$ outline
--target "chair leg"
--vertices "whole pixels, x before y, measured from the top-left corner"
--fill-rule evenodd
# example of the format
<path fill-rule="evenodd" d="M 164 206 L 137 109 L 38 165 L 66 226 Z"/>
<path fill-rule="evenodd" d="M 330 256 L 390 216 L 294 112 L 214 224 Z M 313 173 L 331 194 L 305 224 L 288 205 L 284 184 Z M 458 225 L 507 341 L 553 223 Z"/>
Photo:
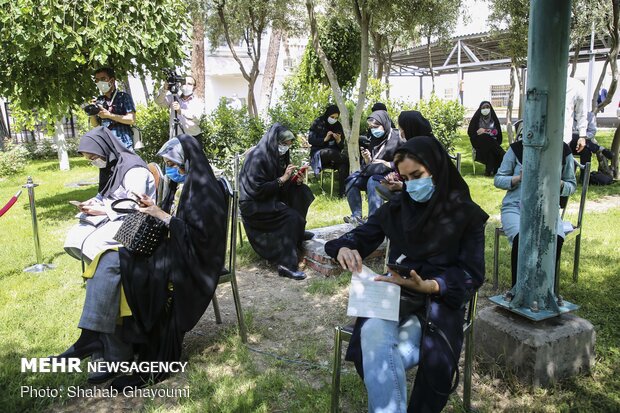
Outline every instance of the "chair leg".
<path fill-rule="evenodd" d="M 472 159 L 473 175 L 476 175 L 476 169 L 475 162 L 476 152 L 474 148 L 472 146 Z"/>
<path fill-rule="evenodd" d="M 498 290 L 498 277 L 499 255 L 499 239 L 500 233 L 499 228 L 495 227 L 494 239 L 493 262 L 493 286 L 494 290 Z"/>
<path fill-rule="evenodd" d="M 471 412 L 471 394 L 473 359 L 474 348 L 473 338 L 474 318 L 472 318 L 472 324 L 468 329 L 465 336 L 465 353 L 464 368 L 463 391 L 463 405 L 466 412 Z"/>
<path fill-rule="evenodd" d="M 332 170 L 331 177 L 330 195 L 330 198 L 333 197 L 334 180 L 334 170 Z"/>
<path fill-rule="evenodd" d="M 334 346 L 334 357 L 333 361 L 332 382 L 331 409 L 331 413 L 337 413 L 339 410 L 339 400 L 340 384 L 341 362 L 341 331 L 340 327 L 335 327 Z"/>
<path fill-rule="evenodd" d="M 580 255 L 580 253 L 581 233 L 580 233 L 576 236 L 575 243 L 574 263 L 573 270 L 573 282 L 576 283 L 578 282 L 579 263 Z"/>
<path fill-rule="evenodd" d="M 236 276 L 234 273 L 231 279 L 231 284 L 234 301 L 238 322 L 241 339 L 243 343 L 247 343 L 247 331 L 244 318 L 238 289 L 236 280 Z"/>
<path fill-rule="evenodd" d="M 216 322 L 218 324 L 222 324 L 221 316 L 218 302 L 217 297 L 214 293 L 212 300 L 212 303 L 214 311 Z"/>
<path fill-rule="evenodd" d="M 243 246 L 243 238 L 242 225 L 240 221 L 238 224 L 238 233 L 240 242 L 240 246 Z"/>

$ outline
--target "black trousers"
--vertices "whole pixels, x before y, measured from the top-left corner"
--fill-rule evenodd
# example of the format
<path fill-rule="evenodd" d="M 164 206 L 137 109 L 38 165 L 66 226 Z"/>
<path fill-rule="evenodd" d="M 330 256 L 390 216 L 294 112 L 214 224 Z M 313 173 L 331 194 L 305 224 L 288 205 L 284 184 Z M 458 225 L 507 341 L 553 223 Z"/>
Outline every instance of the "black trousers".
<path fill-rule="evenodd" d="M 580 163 L 584 165 L 588 162 L 591 162 L 592 154 L 597 152 L 600 150 L 600 146 L 589 139 L 586 139 L 586 145 L 579 154 L 576 149 L 577 147 L 577 142 L 579 138 L 579 134 L 573 134 L 569 146 L 571 150 L 573 155 L 579 155 L 580 159 Z"/>
<path fill-rule="evenodd" d="M 338 170 L 339 197 L 343 197 L 345 193 L 345 181 L 349 173 L 349 161 L 347 155 L 342 153 L 339 150 L 328 148 L 320 150 L 321 162 L 323 169 L 333 169 Z"/>
<path fill-rule="evenodd" d="M 518 255 L 519 234 L 517 234 L 514 239 L 512 244 L 511 257 L 512 286 L 516 285 L 517 277 Z M 555 269 L 559 268 L 558 267 L 558 263 L 560 259 L 561 251 L 563 245 L 564 239 L 558 235 L 557 238 L 556 263 Z M 554 285 L 558 285 L 557 280 L 559 275 L 556 271 L 554 278 Z"/>

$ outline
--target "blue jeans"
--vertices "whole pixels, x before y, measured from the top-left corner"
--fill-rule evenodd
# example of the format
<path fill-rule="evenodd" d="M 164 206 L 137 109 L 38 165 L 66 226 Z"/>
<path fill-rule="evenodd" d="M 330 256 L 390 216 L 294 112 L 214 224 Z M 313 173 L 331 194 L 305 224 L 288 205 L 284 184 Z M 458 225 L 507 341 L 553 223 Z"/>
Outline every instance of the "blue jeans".
<path fill-rule="evenodd" d="M 420 347 L 422 332 L 421 324 L 417 316 L 412 315 L 401 323 L 379 319 L 370 319 L 365 322 L 361 330 L 361 343 L 363 358 L 364 381 L 368 395 L 368 407 L 370 413 L 398 413 L 407 411 L 407 384 L 405 371 L 411 368 L 419 363 Z"/>
<path fill-rule="evenodd" d="M 360 188 L 359 181 L 357 185 L 354 179 L 347 183 L 347 199 L 353 216 L 362 218 L 362 205 L 361 190 L 365 188 Z M 372 215 L 382 204 L 383 200 L 376 191 L 376 187 L 380 185 L 380 182 L 371 177 L 367 179 L 367 183 L 365 187 L 367 193 L 369 209 L 368 216 Z M 360 180 L 364 178 L 360 178 Z"/>

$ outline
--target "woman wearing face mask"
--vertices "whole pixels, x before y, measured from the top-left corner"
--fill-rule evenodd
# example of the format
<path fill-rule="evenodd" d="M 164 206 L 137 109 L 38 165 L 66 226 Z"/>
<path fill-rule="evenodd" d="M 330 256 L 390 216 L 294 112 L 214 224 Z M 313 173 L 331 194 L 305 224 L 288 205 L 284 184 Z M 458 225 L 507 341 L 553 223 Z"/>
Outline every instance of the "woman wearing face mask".
<path fill-rule="evenodd" d="M 227 214 L 227 199 L 210 166 L 199 143 L 190 135 L 181 135 L 164 144 L 158 153 L 168 164 L 183 165 L 184 184 L 179 197 L 175 197 L 180 187 L 176 182 L 171 182 L 159 208 L 148 194 L 140 194 L 140 211 L 161 220 L 168 229 L 167 234 L 150 257 L 134 254 L 124 248 L 106 250 L 98 256 L 85 273 L 85 277 L 90 277 L 87 282 L 85 303 L 79 325 L 82 330 L 79 340 L 59 357 L 84 357 L 101 352 L 105 361 L 133 359 L 134 349 L 139 362 L 167 362 L 180 360 L 184 334 L 195 326 L 212 299 L 224 261 Z M 112 382 L 112 387 L 119 390 L 129 387 L 142 387 L 163 380 L 168 374 L 144 373 L 120 377 Z M 98 383 L 109 380 L 116 375 L 112 372 L 102 371 L 88 378 L 90 383 Z M 176 211 L 172 211 L 173 202 L 178 198 Z"/>
<path fill-rule="evenodd" d="M 303 174 L 293 181 L 295 166 L 290 163 L 290 147 L 295 137 L 290 131 L 276 122 L 265 134 L 256 146 L 248 153 L 240 175 L 240 210 L 247 236 L 254 250 L 262 257 L 277 265 L 279 275 L 301 281 L 307 276 L 298 269 L 298 249 L 303 241 L 310 238 L 314 235 L 305 231 L 306 217 L 308 209 L 314 198 L 310 188 L 303 183 Z"/>
<path fill-rule="evenodd" d="M 322 169 L 338 169 L 339 197 L 343 197 L 345 190 L 345 180 L 349 173 L 349 164 L 347 155 L 343 151 L 345 147 L 345 142 L 343 129 L 339 119 L 340 112 L 337 105 L 330 105 L 326 109 L 323 115 L 315 119 L 309 130 L 308 141 L 311 146 L 310 155 L 311 161 L 311 165 L 315 174 L 318 175 Z"/>
<path fill-rule="evenodd" d="M 476 160 L 486 165 L 485 176 L 493 176 L 497 171 L 501 163 L 505 152 L 501 147 L 502 137 L 501 125 L 496 114 L 492 107 L 491 103 L 487 101 L 483 101 L 469 123 L 468 132 L 472 146 L 476 151 Z"/>
<path fill-rule="evenodd" d="M 372 318 L 366 319 L 358 318 L 347 354 L 347 360 L 353 360 L 366 385 L 370 412 L 439 412 L 445 407 L 463 340 L 464 301 L 484 282 L 484 225 L 489 216 L 471 200 L 468 187 L 439 141 L 431 137 L 417 137 L 408 141 L 396 151 L 394 162 L 399 173 L 404 178 L 405 188 L 400 197 L 385 204 L 361 226 L 337 239 L 327 242 L 324 250 L 339 262 L 343 269 L 356 272 L 361 270 L 362 260 L 373 252 L 387 236 L 390 241 L 389 261 L 399 263 L 409 269 L 409 278 L 404 278 L 392 271 L 386 276 L 376 276 L 376 281 L 396 283 L 401 286 L 401 297 L 411 291 L 430 295 L 429 307 L 422 309 L 422 315 L 436 326 L 434 330 L 426 329 L 415 311 L 408 311 L 402 300 L 399 322 Z M 405 370 L 419 364 L 411 400 L 407 409 L 407 386 Z M 438 328 L 442 331 L 450 345 L 437 332 Z"/>
<path fill-rule="evenodd" d="M 368 126 L 371 132 L 370 148 L 361 150 L 364 165 L 359 172 L 355 172 L 348 177 L 346 183 L 346 190 L 347 198 L 352 214 L 344 218 L 345 222 L 356 225 L 363 223 L 362 216 L 362 204 L 361 191 L 365 190 L 368 197 L 369 217 L 381 206 L 383 200 L 376 189 L 387 174 L 393 171 L 392 161 L 395 151 L 404 142 L 398 130 L 391 127 L 391 121 L 386 111 L 379 110 L 371 113 L 367 120 Z"/>
<path fill-rule="evenodd" d="M 98 193 L 95 197 L 80 203 L 78 207 L 81 213 L 80 222 L 71 229 L 67 236 L 64 247 L 68 254 L 77 259 L 82 259 L 88 264 L 99 252 L 108 247 L 120 245 L 113 238 L 121 224 L 123 215 L 112 210 L 111 205 L 114 200 L 125 198 L 137 199 L 134 194 L 146 194 L 154 198 L 156 191 L 154 178 L 147 168 L 146 163 L 137 155 L 127 148 L 105 127 L 96 127 L 85 134 L 81 137 L 78 152 L 94 166 L 99 168 L 99 184 Z"/>
<path fill-rule="evenodd" d="M 512 286 L 516 285 L 517 277 L 519 232 L 520 227 L 521 197 L 521 189 L 523 154 L 524 148 L 522 138 L 523 124 L 521 120 L 515 124 L 516 142 L 512 143 L 505 155 L 498 171 L 494 178 L 494 184 L 497 188 L 507 190 L 506 194 L 502 202 L 501 213 L 501 220 L 503 229 L 511 245 L 511 264 Z M 574 159 L 569 145 L 563 142 L 562 169 L 560 187 L 560 205 L 566 202 L 568 197 L 576 191 L 576 181 L 574 165 Z M 558 215 L 557 224 L 556 267 L 558 263 L 565 235 L 562 219 Z M 555 273 L 556 280 L 559 274 Z"/>
<path fill-rule="evenodd" d="M 200 120 L 204 112 L 204 104 L 202 100 L 194 95 L 194 90 L 196 85 L 196 81 L 193 76 L 187 76 L 184 83 L 180 88 L 180 96 L 173 95 L 169 91 L 169 86 L 166 81 L 154 101 L 160 106 L 170 108 L 170 137 L 172 138 L 182 133 L 188 134 L 192 136 L 202 143 L 202 132 L 200 126 Z M 175 127 L 175 114 L 179 121 L 179 125 Z"/>

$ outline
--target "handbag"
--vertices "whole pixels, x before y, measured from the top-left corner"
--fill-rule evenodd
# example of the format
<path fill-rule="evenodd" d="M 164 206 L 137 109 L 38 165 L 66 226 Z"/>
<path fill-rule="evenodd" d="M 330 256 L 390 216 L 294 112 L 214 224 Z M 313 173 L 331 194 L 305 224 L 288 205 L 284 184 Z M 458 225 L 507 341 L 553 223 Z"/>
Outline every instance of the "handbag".
<path fill-rule="evenodd" d="M 129 198 L 123 198 L 113 202 L 111 206 L 114 211 L 120 213 L 126 213 L 123 222 L 115 235 L 113 239 L 119 242 L 132 253 L 148 256 L 152 255 L 155 250 L 163 238 L 167 229 L 164 223 L 160 220 L 147 214 L 138 211 L 132 208 L 120 208 L 115 206 L 122 202 L 132 202 L 138 205 L 138 202 Z"/>

